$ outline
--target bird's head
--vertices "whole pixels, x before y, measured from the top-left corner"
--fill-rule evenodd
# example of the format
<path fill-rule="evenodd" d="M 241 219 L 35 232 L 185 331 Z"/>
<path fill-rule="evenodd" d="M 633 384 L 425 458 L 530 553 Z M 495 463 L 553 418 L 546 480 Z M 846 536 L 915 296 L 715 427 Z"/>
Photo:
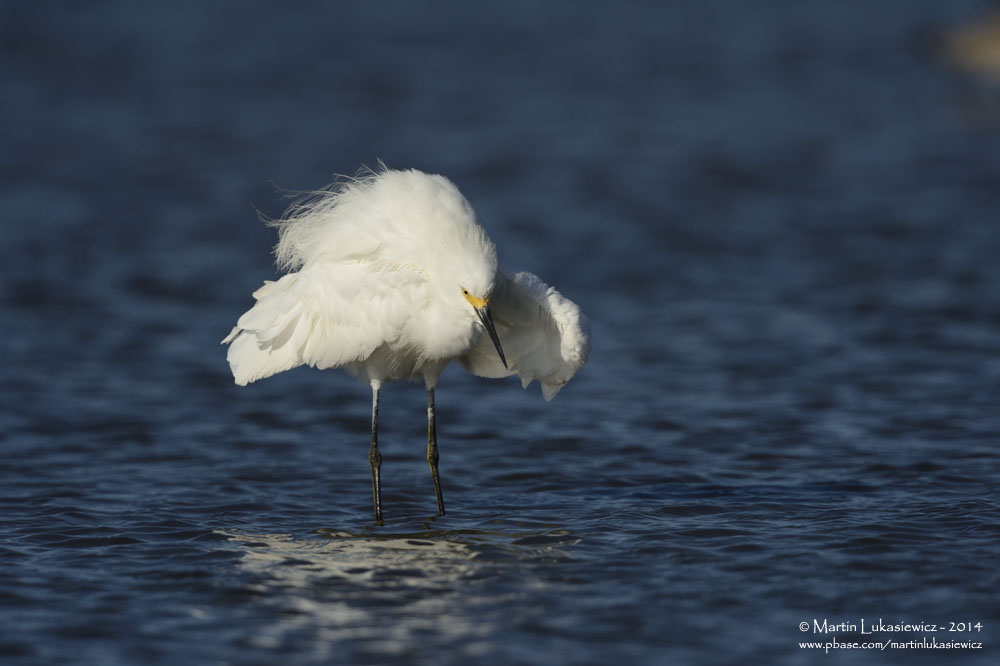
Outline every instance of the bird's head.
<path fill-rule="evenodd" d="M 439 305 L 446 311 L 473 325 L 481 325 L 490 337 L 505 368 L 506 360 L 491 316 L 490 301 L 497 272 L 497 253 L 494 245 L 478 222 L 471 206 L 454 184 L 441 176 L 412 172 L 405 172 L 410 186 L 403 191 L 410 203 L 404 209 L 414 228 L 414 238 L 419 239 L 409 245 L 413 264 L 424 266 L 424 272 L 433 283 Z"/>
<path fill-rule="evenodd" d="M 461 291 L 463 297 L 472 308 L 494 345 L 497 351 L 504 368 L 508 368 L 502 347 L 493 322 L 491 312 L 489 307 L 490 299 L 489 292 L 484 290 L 485 296 L 478 296 L 471 291 L 463 287 Z"/>

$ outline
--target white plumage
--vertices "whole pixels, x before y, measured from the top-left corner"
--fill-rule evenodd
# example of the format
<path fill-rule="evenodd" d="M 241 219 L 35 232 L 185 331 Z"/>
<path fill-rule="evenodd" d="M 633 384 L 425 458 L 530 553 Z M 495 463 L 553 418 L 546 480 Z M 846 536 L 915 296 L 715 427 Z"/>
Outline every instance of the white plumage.
<path fill-rule="evenodd" d="M 227 356 L 237 384 L 243 385 L 304 364 L 322 369 L 343 368 L 370 384 L 373 390 L 372 465 L 376 520 L 381 521 L 377 440 L 378 389 L 385 381 L 422 378 L 427 386 L 429 423 L 428 455 L 434 477 L 439 513 L 444 514 L 437 474 L 437 448 L 434 433 L 433 389 L 446 363 L 456 359 L 472 374 L 491 378 L 518 374 L 524 386 L 538 379 L 546 401 L 552 398 L 586 361 L 589 349 L 589 325 L 577 306 L 531 273 L 519 273 L 510 279 L 498 270 L 496 249 L 476 220 L 472 207 L 448 179 L 414 170 L 399 171 L 382 168 L 318 193 L 295 205 L 276 223 L 280 237 L 275 250 L 279 266 L 291 271 L 276 281 L 268 281 L 252 295 L 257 303 L 241 317 L 223 343 L 230 343 Z"/>
<path fill-rule="evenodd" d="M 510 280 L 502 273 L 497 274 L 490 305 L 497 332 L 508 361 L 508 368 L 503 367 L 487 336 L 482 336 L 459 360 L 468 371 L 478 376 L 496 378 L 518 374 L 525 389 L 534 380 L 539 380 L 544 400 L 551 400 L 585 362 L 589 352 L 589 323 L 576 305 L 530 272 L 519 272 Z"/>

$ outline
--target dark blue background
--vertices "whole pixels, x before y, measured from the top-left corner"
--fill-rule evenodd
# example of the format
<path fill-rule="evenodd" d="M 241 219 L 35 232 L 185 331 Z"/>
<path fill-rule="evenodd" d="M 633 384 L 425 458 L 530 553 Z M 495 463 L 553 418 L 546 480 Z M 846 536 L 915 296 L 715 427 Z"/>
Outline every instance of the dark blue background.
<path fill-rule="evenodd" d="M 1000 347 L 1000 117 L 995 85 L 950 68 L 941 51 L 946 31 L 982 16 L 988 3 L 893 0 L 746 3 L 716 0 L 694 3 L 353 3 L 177 2 L 3 3 L 0 7 L 0 256 L 3 375 L 0 398 L 0 652 L 15 663 L 190 664 L 458 664 L 995 663 L 997 646 Z M 367 448 L 368 389 L 339 374 L 300 369 L 243 389 L 233 386 L 219 342 L 272 270 L 272 234 L 255 215 L 279 215 L 287 203 L 276 188 L 311 189 L 381 158 L 389 165 L 445 173 L 467 194 L 511 270 L 531 269 L 581 305 L 594 323 L 592 360 L 553 403 L 543 403 L 537 389 L 446 372 L 437 394 L 447 517 L 437 520 L 423 452 L 423 390 L 390 385 L 381 402 L 387 525 L 371 525 Z M 832 622 L 982 622 L 974 633 L 835 634 L 839 641 L 972 639 L 985 650 L 809 651 L 797 642 L 834 638 L 797 629 L 815 618 Z"/>

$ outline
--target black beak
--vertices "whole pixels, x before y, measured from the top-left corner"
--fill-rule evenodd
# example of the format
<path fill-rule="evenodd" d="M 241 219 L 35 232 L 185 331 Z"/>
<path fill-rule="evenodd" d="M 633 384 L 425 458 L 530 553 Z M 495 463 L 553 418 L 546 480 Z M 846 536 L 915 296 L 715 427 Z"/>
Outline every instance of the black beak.
<path fill-rule="evenodd" d="M 494 325 L 491 316 L 488 306 L 484 306 L 480 308 L 475 308 L 475 311 L 489 336 L 495 346 L 505 370 L 508 368 L 504 354 Z"/>

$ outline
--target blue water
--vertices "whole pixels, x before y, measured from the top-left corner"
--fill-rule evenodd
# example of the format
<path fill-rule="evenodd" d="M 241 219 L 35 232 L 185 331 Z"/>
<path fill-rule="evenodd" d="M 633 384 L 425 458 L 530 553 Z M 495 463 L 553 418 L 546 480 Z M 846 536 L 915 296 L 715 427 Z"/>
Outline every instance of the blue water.
<path fill-rule="evenodd" d="M 943 31 L 981 16 L 988 3 L 885 0 L 809 3 L 760 3 L 444 3 L 433 9 L 408 3 L 4 3 L 0 12 L 0 156 L 2 372 L 0 404 L 0 661 L 15 664 L 689 664 L 997 664 L 1000 581 L 1000 105 L 995 87 L 949 67 L 938 50 Z M 386 525 L 373 526 L 367 457 L 369 390 L 338 373 L 299 369 L 243 389 L 233 385 L 220 342 L 272 268 L 273 233 L 255 219 L 283 211 L 281 188 L 313 189 L 378 159 L 451 176 L 472 202 L 510 270 L 533 270 L 580 304 L 593 321 L 591 362 L 551 404 L 517 384 L 445 372 L 437 396 L 442 481 L 449 514 L 438 520 L 424 453 L 424 393 L 419 385 L 388 385 L 380 407 Z M 807 649 L 798 642 L 909 641 L 980 641 L 984 649 Z M 940 629 L 861 634 L 881 618 L 886 624 L 938 624 Z M 823 635 L 812 628 L 823 621 L 848 625 Z M 949 633 L 953 621 L 981 626 Z"/>

